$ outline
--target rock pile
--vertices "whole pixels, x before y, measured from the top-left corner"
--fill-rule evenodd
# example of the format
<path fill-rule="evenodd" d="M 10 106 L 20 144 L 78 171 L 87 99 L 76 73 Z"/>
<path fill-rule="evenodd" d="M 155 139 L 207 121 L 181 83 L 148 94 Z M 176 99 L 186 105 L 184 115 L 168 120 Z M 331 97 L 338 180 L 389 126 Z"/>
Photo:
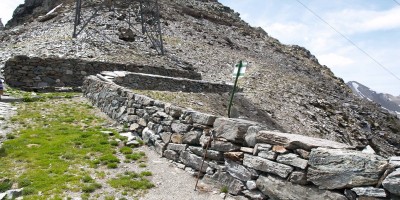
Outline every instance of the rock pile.
<path fill-rule="evenodd" d="M 246 120 L 225 118 L 189 110 L 133 93 L 129 90 L 114 83 L 103 81 L 95 76 L 90 76 L 85 79 L 83 87 L 84 95 L 91 100 L 93 104 L 114 119 L 130 126 L 130 130 L 141 136 L 145 143 L 154 147 L 159 154 L 173 161 L 186 170 L 202 172 L 204 180 L 212 181 L 228 188 L 229 193 L 253 199 L 336 199 L 377 198 L 397 198 L 400 189 L 399 158 L 395 157 L 388 159 L 378 155 L 358 151 L 352 146 L 323 139 L 309 137 L 296 134 L 277 132 L 262 124 Z M 203 155 L 207 158 L 202 166 Z"/>

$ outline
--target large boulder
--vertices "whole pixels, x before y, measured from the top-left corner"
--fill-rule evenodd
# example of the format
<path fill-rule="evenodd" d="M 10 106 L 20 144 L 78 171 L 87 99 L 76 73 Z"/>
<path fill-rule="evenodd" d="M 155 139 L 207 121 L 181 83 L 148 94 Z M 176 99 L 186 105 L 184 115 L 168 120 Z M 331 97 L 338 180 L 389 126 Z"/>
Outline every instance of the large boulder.
<path fill-rule="evenodd" d="M 332 141 L 323 139 L 310 137 L 302 135 L 272 131 L 259 131 L 256 136 L 257 143 L 266 143 L 276 145 L 281 145 L 288 149 L 299 149 L 310 150 L 314 148 L 321 147 L 331 148 L 338 149 L 353 149 L 354 147 L 345 144 Z"/>
<path fill-rule="evenodd" d="M 257 188 L 263 192 L 266 195 L 272 199 L 285 199 L 296 200 L 313 199 L 336 200 L 347 200 L 346 197 L 338 193 L 333 192 L 326 190 L 322 190 L 315 187 L 309 186 L 305 186 L 294 184 L 285 180 L 271 176 L 260 176 L 256 182 Z"/>
<path fill-rule="evenodd" d="M 318 148 L 312 150 L 310 155 L 309 164 L 310 166 L 308 170 L 307 179 L 323 189 L 333 189 L 350 188 L 360 186 L 368 186 L 377 184 L 381 176 L 386 169 L 388 163 L 386 159 L 380 156 L 371 154 L 363 153 L 355 150 L 335 149 Z"/>
<path fill-rule="evenodd" d="M 384 188 L 390 192 L 391 193 L 400 196 L 400 168 L 398 168 L 398 169 L 387 176 L 382 183 Z"/>

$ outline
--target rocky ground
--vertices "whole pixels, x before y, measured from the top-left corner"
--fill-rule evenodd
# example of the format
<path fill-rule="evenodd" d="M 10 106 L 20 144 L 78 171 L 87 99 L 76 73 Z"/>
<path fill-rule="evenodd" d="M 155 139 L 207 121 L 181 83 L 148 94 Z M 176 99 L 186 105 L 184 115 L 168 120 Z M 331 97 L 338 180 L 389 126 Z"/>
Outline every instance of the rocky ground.
<path fill-rule="evenodd" d="M 262 113 L 270 124 L 277 124 L 285 131 L 328 139 L 356 146 L 361 149 L 369 145 L 379 154 L 384 156 L 400 155 L 400 120 L 384 110 L 380 109 L 378 105 L 356 98 L 342 80 L 334 76 L 327 66 L 320 66 L 317 59 L 307 49 L 294 45 L 284 45 L 261 29 L 251 27 L 241 19 L 237 13 L 213 0 L 202 1 L 186 0 L 160 1 L 161 23 L 164 35 L 163 37 L 167 56 L 158 56 L 150 46 L 147 38 L 140 33 L 140 24 L 133 25 L 135 36 L 133 42 L 127 42 L 119 39 L 119 27 L 129 27 L 122 16 L 128 10 L 117 6 L 113 12 L 106 8 L 98 10 L 98 14 L 75 40 L 71 37 L 73 28 L 74 6 L 62 0 L 52 2 L 64 3 L 58 15 L 48 21 L 40 22 L 34 17 L 29 21 L 21 22 L 0 33 L 0 63 L 17 54 L 44 56 L 70 57 L 83 59 L 126 63 L 125 62 L 199 71 L 205 80 L 232 82 L 231 75 L 234 63 L 241 59 L 247 60 L 249 64 L 246 75 L 240 82 L 240 86 L 244 88 L 243 99 L 250 107 L 258 108 L 253 113 Z M 84 19 L 88 19 L 93 12 L 86 3 L 83 10 Z M 133 10 L 131 21 L 137 22 L 138 17 Z M 132 8 L 138 5 L 133 3 Z"/>

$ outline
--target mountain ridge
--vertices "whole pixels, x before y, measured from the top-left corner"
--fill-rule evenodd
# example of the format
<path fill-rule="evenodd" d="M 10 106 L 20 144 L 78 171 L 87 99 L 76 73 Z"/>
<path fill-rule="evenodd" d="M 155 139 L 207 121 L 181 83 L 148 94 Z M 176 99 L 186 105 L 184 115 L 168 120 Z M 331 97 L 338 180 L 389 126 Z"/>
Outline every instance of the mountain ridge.
<path fill-rule="evenodd" d="M 400 114 L 400 96 L 397 97 L 390 94 L 380 93 L 377 92 L 372 90 L 368 87 L 358 82 L 354 81 L 349 81 L 347 84 L 352 90 L 354 94 L 355 94 L 362 98 L 375 102 L 381 106 L 385 109 L 386 109 L 393 112 L 393 114 Z"/>

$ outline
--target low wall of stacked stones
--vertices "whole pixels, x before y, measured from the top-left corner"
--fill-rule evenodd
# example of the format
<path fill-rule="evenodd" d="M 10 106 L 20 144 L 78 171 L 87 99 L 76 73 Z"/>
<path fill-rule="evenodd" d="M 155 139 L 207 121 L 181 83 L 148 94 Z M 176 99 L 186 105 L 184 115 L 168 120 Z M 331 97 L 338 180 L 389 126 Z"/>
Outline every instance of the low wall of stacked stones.
<path fill-rule="evenodd" d="M 149 146 L 153 146 L 159 154 L 173 161 L 182 168 L 189 171 L 200 171 L 204 173 L 203 180 L 213 182 L 221 187 L 226 186 L 230 194 L 253 199 L 389 199 L 397 199 L 400 194 L 400 157 L 385 158 L 374 154 L 359 151 L 348 145 L 331 141 L 294 134 L 278 132 L 258 123 L 244 120 L 219 117 L 182 108 L 141 95 L 135 93 L 114 83 L 103 81 L 94 76 L 90 76 L 85 79 L 83 86 L 84 95 L 96 106 L 111 117 L 119 122 L 128 124 L 132 133 L 138 134 Z M 203 167 L 200 167 L 205 153 L 206 157 Z"/>
<path fill-rule="evenodd" d="M 201 76 L 199 73 L 169 68 L 149 66 L 142 66 L 131 64 L 123 64 L 92 61 L 88 61 L 77 59 L 68 59 L 53 57 L 45 58 L 31 57 L 20 55 L 10 59 L 5 63 L 4 72 L 5 79 L 9 86 L 24 88 L 35 88 L 58 87 L 80 87 L 85 77 L 89 75 L 94 75 L 104 71 L 114 70 L 135 72 L 142 73 L 154 74 L 173 77 L 179 77 L 200 80 Z"/>
<path fill-rule="evenodd" d="M 212 93 L 220 93 L 231 92 L 233 88 L 233 85 L 219 83 L 215 83 L 201 80 L 195 80 L 184 78 L 170 77 L 158 75 L 138 73 L 128 72 L 122 72 L 118 72 L 124 75 L 118 76 L 113 78 L 113 82 L 121 86 L 122 86 L 138 90 L 154 90 L 163 91 L 180 92 L 178 91 L 186 92 L 201 93 L 199 92 Z M 238 88 L 237 91 L 241 91 L 243 89 Z M 105 73 L 114 73 L 112 72 L 102 72 Z"/>

